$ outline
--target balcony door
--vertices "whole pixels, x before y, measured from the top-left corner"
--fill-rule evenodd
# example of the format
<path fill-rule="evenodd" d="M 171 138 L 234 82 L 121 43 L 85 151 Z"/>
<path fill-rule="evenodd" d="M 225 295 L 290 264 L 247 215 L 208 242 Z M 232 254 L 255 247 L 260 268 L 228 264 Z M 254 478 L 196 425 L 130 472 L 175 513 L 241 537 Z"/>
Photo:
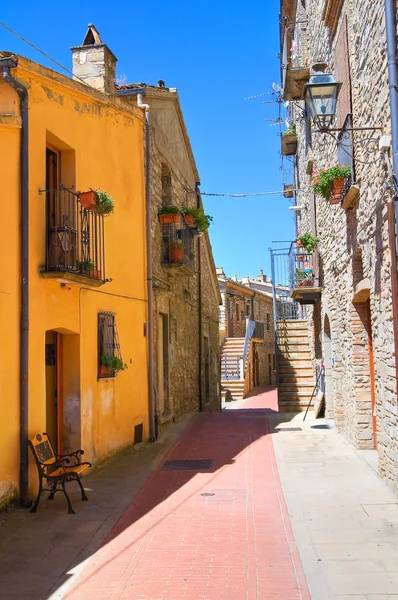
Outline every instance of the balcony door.
<path fill-rule="evenodd" d="M 77 227 L 77 217 L 75 204 L 68 193 L 60 189 L 60 152 L 54 148 L 46 147 L 46 178 L 47 200 L 47 250 L 48 254 L 47 259 L 47 263 L 50 268 L 63 269 L 67 270 L 76 269 L 77 262 L 76 249 Z"/>
<path fill-rule="evenodd" d="M 46 431 L 58 452 L 62 452 L 63 425 L 62 394 L 62 335 L 54 331 L 47 331 L 45 335 L 45 367 L 46 389 Z"/>

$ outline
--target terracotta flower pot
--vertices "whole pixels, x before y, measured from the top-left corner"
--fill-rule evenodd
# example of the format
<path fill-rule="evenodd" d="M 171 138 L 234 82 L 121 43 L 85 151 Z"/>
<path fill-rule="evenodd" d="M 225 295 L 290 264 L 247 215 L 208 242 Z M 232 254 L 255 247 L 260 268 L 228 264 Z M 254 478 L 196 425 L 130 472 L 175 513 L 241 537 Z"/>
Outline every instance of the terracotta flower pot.
<path fill-rule="evenodd" d="M 297 239 L 296 242 L 296 246 L 300 248 L 303 247 L 303 246 L 300 240 Z"/>
<path fill-rule="evenodd" d="M 345 177 L 343 177 L 333 181 L 331 192 L 332 194 L 331 198 L 329 200 L 329 204 L 333 205 L 334 204 L 338 204 L 340 203 L 341 195 L 344 185 L 345 181 Z"/>
<path fill-rule="evenodd" d="M 185 213 L 184 217 L 184 221 L 188 228 L 194 228 L 196 227 L 196 223 L 195 219 L 193 215 L 186 215 Z"/>
<path fill-rule="evenodd" d="M 110 371 L 108 367 L 103 365 L 100 365 L 99 372 L 100 375 L 104 377 L 106 376 L 110 376 Z"/>
<path fill-rule="evenodd" d="M 89 190 L 91 191 L 80 193 L 79 196 L 79 200 L 83 208 L 91 208 L 96 205 L 95 204 L 95 191 Z"/>
<path fill-rule="evenodd" d="M 179 219 L 179 214 L 177 213 L 169 213 L 167 214 L 159 214 L 159 220 L 161 224 L 169 224 L 178 223 Z"/>
<path fill-rule="evenodd" d="M 169 252 L 169 257 L 170 263 L 181 263 L 182 261 L 183 252 L 182 249 L 171 249 Z"/>
<path fill-rule="evenodd" d="M 305 259 L 305 255 L 302 254 L 298 254 L 297 257 L 296 257 L 298 261 L 304 261 Z"/>

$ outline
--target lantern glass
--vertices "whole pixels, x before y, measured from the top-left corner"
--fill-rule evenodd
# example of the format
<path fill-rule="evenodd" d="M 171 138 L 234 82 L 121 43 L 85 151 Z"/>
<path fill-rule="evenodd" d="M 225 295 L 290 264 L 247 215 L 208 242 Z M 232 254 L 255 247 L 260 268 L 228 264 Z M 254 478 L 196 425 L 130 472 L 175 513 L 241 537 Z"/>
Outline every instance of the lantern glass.
<path fill-rule="evenodd" d="M 337 98 L 342 84 L 335 81 L 333 75 L 329 74 L 317 74 L 311 76 L 310 80 L 306 87 L 305 99 L 308 111 L 310 115 L 320 128 L 325 128 L 330 127 L 336 111 Z"/>

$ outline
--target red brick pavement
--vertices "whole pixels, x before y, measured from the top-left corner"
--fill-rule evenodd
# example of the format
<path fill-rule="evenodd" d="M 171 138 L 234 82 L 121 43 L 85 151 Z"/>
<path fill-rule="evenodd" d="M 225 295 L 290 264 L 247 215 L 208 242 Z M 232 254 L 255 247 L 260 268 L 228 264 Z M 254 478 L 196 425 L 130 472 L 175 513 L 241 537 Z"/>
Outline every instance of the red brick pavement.
<path fill-rule="evenodd" d="M 197 599 L 260 600 L 306 600 L 310 598 L 286 508 L 277 469 L 266 411 L 276 406 L 276 393 L 269 391 L 247 400 L 240 410 L 233 410 L 219 414 L 201 414 L 170 451 L 167 460 L 198 459 L 213 459 L 213 466 L 207 471 L 156 471 L 119 521 L 104 545 L 91 559 L 65 598 L 76 600 L 161 600 Z"/>

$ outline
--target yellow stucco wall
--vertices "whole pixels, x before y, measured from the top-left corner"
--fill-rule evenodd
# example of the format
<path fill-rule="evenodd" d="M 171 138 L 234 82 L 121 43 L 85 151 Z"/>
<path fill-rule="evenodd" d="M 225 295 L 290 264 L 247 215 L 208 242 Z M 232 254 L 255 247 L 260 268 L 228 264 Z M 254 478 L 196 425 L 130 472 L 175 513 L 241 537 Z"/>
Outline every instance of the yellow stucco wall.
<path fill-rule="evenodd" d="M 55 330 L 63 334 L 64 427 L 66 437 L 84 447 L 86 460 L 95 460 L 132 441 L 136 424 L 144 422 L 144 439 L 148 436 L 147 349 L 144 325 L 146 317 L 145 218 L 142 114 L 138 109 L 126 108 L 115 98 L 111 99 L 25 59 L 20 58 L 19 65 L 12 74 L 29 89 L 29 197 L 30 219 L 29 228 L 30 284 L 29 397 L 29 437 L 46 429 L 45 331 Z M 16 94 L 6 83 L 0 83 L 0 158 L 3 196 L 2 208 L 3 234 L 0 238 L 0 250 L 3 258 L 0 281 L 0 392 L 2 400 L 0 412 L 0 500 L 17 487 L 19 474 L 19 318 L 20 306 L 19 243 L 19 145 L 20 135 L 19 102 Z M 62 183 L 81 191 L 89 188 L 106 190 L 115 200 L 115 212 L 105 219 L 105 247 L 106 277 L 113 280 L 98 288 L 75 283 L 44 279 L 39 270 L 45 265 L 46 197 L 38 191 L 46 188 L 45 155 L 47 142 L 61 151 Z M 97 381 L 97 316 L 100 311 L 115 312 L 122 356 L 129 368 L 114 379 Z M 70 434 L 70 410 L 80 418 L 79 433 Z M 36 474 L 30 469 L 30 488 L 36 488 Z"/>

